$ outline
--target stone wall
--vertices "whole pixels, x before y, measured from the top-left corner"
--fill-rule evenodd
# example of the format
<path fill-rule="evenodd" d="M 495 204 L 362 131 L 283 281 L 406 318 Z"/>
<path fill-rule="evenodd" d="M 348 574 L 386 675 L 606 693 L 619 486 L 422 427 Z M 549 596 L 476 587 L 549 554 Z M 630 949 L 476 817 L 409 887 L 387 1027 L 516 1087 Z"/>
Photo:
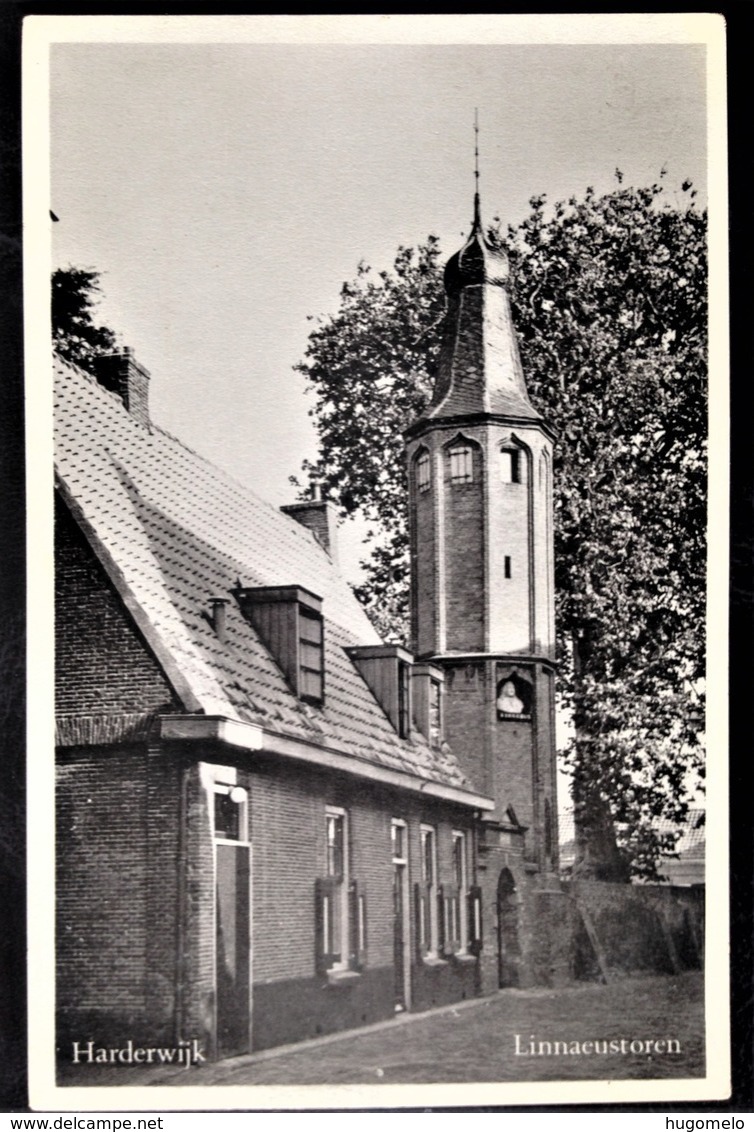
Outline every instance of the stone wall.
<path fill-rule="evenodd" d="M 610 977 L 642 972 L 667 973 L 702 967 L 703 958 L 704 918 L 704 889 L 653 885 L 624 885 L 599 882 L 573 881 L 563 886 L 579 914 L 574 917 L 574 935 L 572 949 L 573 976 L 578 979 L 599 978 L 605 966 Z M 591 936 L 596 936 L 603 955 L 597 954 Z"/>

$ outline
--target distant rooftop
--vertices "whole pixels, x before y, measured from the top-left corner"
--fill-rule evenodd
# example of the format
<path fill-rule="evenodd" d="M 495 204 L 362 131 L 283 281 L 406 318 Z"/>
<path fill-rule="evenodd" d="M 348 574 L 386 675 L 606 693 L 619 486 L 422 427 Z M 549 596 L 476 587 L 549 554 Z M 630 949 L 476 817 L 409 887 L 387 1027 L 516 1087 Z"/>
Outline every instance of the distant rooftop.
<path fill-rule="evenodd" d="M 705 809 L 701 807 L 690 807 L 675 848 L 676 856 L 662 858 L 660 869 L 669 884 L 690 884 L 703 883 L 705 874 Z M 576 852 L 575 827 L 573 809 L 566 809 L 559 814 L 559 837 L 561 870 L 570 870 L 574 863 Z M 657 824 L 657 832 L 663 834 L 675 832 L 679 827 L 667 819 L 661 819 Z"/>

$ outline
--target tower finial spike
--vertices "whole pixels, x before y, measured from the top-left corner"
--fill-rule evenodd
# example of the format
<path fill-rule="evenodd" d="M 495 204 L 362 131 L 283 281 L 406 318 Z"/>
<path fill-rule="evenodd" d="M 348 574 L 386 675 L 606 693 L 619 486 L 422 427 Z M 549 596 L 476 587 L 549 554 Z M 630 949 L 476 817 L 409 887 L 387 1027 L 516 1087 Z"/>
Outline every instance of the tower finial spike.
<path fill-rule="evenodd" d="M 479 194 L 479 139 L 478 108 L 475 108 L 474 128 L 475 136 L 475 183 L 473 231 L 481 231 L 480 195 Z"/>

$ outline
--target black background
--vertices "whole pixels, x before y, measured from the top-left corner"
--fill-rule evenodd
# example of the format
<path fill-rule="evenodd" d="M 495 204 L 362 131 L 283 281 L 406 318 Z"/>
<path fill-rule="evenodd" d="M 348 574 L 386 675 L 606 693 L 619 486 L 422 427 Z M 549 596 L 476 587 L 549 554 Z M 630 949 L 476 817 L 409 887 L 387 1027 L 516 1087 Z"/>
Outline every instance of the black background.
<path fill-rule="evenodd" d="M 25 698 L 25 586 L 21 212 L 20 51 L 22 20 L 27 14 L 79 15 L 242 14 L 245 8 L 214 4 L 20 3 L 0 0 L 0 757 L 3 763 L 0 790 L 0 1111 L 27 1111 L 24 762 Z M 754 497 L 752 420 L 754 289 L 752 230 L 754 226 L 754 131 L 752 127 L 752 3 L 742 0 L 717 6 L 691 3 L 676 8 L 648 3 L 637 6 L 637 11 L 667 12 L 718 11 L 728 23 L 728 83 L 731 259 L 732 411 L 731 499 L 732 503 L 730 684 L 731 688 L 731 982 L 733 1094 L 728 1101 L 683 1105 L 682 1112 L 754 1112 L 753 941 L 754 794 L 751 785 L 754 762 L 753 550 L 752 514 Z M 513 12 L 624 12 L 632 6 L 584 5 L 573 8 L 553 6 L 517 8 Z M 625 1109 L 674 1113 L 680 1106 L 666 1105 L 586 1106 L 583 1111 Z"/>

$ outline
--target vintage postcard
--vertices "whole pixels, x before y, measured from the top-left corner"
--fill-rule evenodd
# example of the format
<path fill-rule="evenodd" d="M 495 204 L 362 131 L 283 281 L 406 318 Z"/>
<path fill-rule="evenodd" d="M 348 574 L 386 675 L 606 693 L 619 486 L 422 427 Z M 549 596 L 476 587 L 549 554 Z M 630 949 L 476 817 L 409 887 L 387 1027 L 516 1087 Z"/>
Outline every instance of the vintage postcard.
<path fill-rule="evenodd" d="M 727 462 L 725 48 L 722 16 L 636 13 L 620 16 L 28 17 L 24 32 L 24 145 L 30 580 L 30 1101 L 37 1110 L 289 1109 L 709 1101 L 729 1096 L 725 678 Z"/>

